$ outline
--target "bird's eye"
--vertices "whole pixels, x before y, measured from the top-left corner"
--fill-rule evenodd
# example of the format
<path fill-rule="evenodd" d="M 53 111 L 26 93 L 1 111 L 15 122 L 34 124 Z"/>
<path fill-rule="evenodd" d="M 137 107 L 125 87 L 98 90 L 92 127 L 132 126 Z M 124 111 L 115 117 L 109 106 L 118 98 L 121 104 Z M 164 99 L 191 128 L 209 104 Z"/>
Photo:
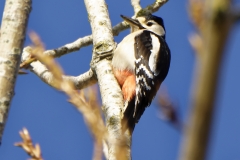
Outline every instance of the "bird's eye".
<path fill-rule="evenodd" d="M 147 22 L 147 26 L 152 26 L 154 24 L 151 22 Z"/>

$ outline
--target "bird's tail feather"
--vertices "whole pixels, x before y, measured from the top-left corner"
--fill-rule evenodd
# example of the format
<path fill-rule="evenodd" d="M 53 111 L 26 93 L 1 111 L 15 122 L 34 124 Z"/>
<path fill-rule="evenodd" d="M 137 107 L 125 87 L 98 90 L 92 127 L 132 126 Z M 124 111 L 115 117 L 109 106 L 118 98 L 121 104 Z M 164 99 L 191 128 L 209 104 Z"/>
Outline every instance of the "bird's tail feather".
<path fill-rule="evenodd" d="M 132 115 L 134 115 L 135 105 L 135 98 L 131 99 L 133 100 L 127 101 L 125 103 L 125 108 L 124 115 L 122 121 L 122 129 L 124 133 L 127 129 L 129 129 L 132 134 L 133 131 L 135 126 L 136 120 L 134 116 Z"/>

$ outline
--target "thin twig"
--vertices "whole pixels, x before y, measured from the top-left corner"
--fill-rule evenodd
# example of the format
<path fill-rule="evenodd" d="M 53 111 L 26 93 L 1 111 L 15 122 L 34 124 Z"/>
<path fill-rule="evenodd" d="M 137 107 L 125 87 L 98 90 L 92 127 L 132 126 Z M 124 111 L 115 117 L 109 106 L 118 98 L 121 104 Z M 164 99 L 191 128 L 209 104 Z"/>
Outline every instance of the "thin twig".
<path fill-rule="evenodd" d="M 41 155 L 41 151 L 39 143 L 38 145 L 37 143 L 34 147 L 32 140 L 28 131 L 26 128 L 23 128 L 23 130 L 19 132 L 20 135 L 23 141 L 21 142 L 15 143 L 14 145 L 18 147 L 20 147 L 32 158 L 29 160 L 43 160 L 43 159 Z"/>
<path fill-rule="evenodd" d="M 49 55 L 55 57 L 60 57 L 66 54 L 76 51 L 80 50 L 81 48 L 92 44 L 92 35 L 90 35 L 80 38 L 73 42 L 65 45 L 56 49 L 44 51 L 43 54 Z M 139 11 L 139 15 L 145 15 L 147 14 L 156 12 L 160 7 L 168 1 L 169 0 L 156 0 L 154 3 Z M 121 22 L 112 28 L 112 31 L 114 36 L 118 36 L 120 32 L 121 32 L 129 28 L 129 25 L 123 21 L 124 22 Z"/>
<path fill-rule="evenodd" d="M 145 8 L 141 10 L 137 13 L 137 16 L 141 16 L 153 13 L 159 10 L 160 7 L 164 5 L 164 4 L 168 2 L 168 0 L 155 0 L 155 2 L 153 4 L 149 5 Z"/>
<path fill-rule="evenodd" d="M 97 144 L 101 145 L 102 147 L 102 142 L 106 136 L 107 132 L 102 118 L 100 108 L 98 103 L 96 99 L 96 93 L 91 90 L 87 93 L 90 93 L 87 95 L 88 101 L 86 99 L 83 92 L 81 91 L 80 93 L 76 91 L 73 85 L 70 81 L 64 79 L 62 75 L 63 75 L 63 72 L 60 67 L 54 60 L 51 56 L 47 56 L 41 53 L 44 49 L 40 39 L 37 35 L 32 33 L 30 36 L 31 39 L 35 45 L 35 47 L 33 47 L 32 53 L 38 60 L 39 61 L 45 65 L 52 74 L 54 78 L 54 87 L 59 90 L 62 91 L 69 96 L 69 102 L 71 102 L 77 109 L 77 110 L 81 112 L 86 123 Z M 100 155 L 95 153 L 94 155 Z M 98 159 L 96 158 L 94 157 L 94 159 Z"/>
<path fill-rule="evenodd" d="M 78 76 L 72 76 L 62 75 L 62 79 L 70 81 L 74 85 L 75 89 L 82 89 L 92 85 L 96 83 L 97 81 L 97 80 L 91 69 L 90 70 Z M 50 72 L 48 68 L 41 63 L 41 62 L 34 60 L 35 61 L 31 63 L 30 66 L 28 66 L 30 70 L 34 73 L 44 82 L 49 85 L 53 87 L 55 87 L 55 80 L 56 82 L 54 75 Z M 27 47 L 23 49 L 22 60 L 25 62 L 32 58 L 31 54 L 33 51 L 32 47 Z M 24 65 L 27 63 L 21 63 Z M 28 58 L 29 56 L 30 58 Z M 29 65 L 28 63 L 27 65 Z"/>

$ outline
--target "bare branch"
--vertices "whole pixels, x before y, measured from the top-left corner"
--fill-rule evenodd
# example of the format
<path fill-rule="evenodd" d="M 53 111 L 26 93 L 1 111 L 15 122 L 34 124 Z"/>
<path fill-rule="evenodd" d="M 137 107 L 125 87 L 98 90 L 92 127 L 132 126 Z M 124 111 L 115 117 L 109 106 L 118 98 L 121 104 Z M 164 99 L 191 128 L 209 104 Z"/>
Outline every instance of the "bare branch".
<path fill-rule="evenodd" d="M 43 59 L 44 65 L 35 59 L 31 59 L 28 61 L 30 53 L 32 52 L 29 47 L 24 49 L 23 60 L 27 62 L 22 66 L 28 66 L 31 62 L 31 70 L 41 78 L 46 83 L 58 89 L 65 91 L 61 86 L 68 86 L 58 83 L 67 79 L 68 81 L 73 82 L 76 88 L 81 88 L 96 82 L 95 74 L 97 75 L 103 102 L 103 109 L 106 116 L 106 121 L 109 135 L 107 143 L 108 153 L 108 159 L 117 159 L 120 152 L 124 153 L 122 159 L 131 159 L 130 154 L 131 156 L 131 134 L 125 133 L 123 139 L 121 131 L 121 124 L 122 112 L 123 103 L 121 91 L 112 73 L 111 63 L 109 60 L 115 47 L 115 44 L 112 37 L 113 35 L 117 35 L 123 30 L 127 29 L 129 26 L 123 22 L 116 26 L 111 31 L 111 26 L 107 12 L 107 9 L 104 1 L 86 0 L 85 2 L 87 7 L 93 33 L 93 36 L 88 36 L 81 38 L 74 42 L 54 50 L 44 51 L 42 55 L 50 55 L 53 57 L 59 57 L 70 52 L 77 50 L 92 43 L 92 37 L 94 46 L 93 59 L 91 63 L 92 70 L 78 77 L 63 76 L 62 74 L 52 70 L 51 66 L 56 66 L 57 64 L 50 59 L 51 65 L 46 65 L 47 63 Z M 141 10 L 141 14 L 151 13 L 156 10 L 162 5 L 168 1 L 157 1 L 145 9 Z M 80 103 L 79 101 L 71 100 L 72 104 Z M 39 55 L 38 55 L 37 59 L 41 59 Z M 107 59 L 101 58 L 103 57 L 107 57 Z M 118 148 L 120 148 L 125 148 L 122 150 Z M 34 54 L 37 51 L 33 51 Z M 94 4 L 98 3 L 97 6 Z"/>
<path fill-rule="evenodd" d="M 97 96 L 96 92 L 93 92 L 93 90 L 89 90 L 88 95 L 87 94 L 88 102 L 86 99 L 83 92 L 78 93 L 74 88 L 72 83 L 67 80 L 66 81 L 63 77 L 63 72 L 60 67 L 54 60 L 52 57 L 42 54 L 42 50 L 44 50 L 43 46 L 38 36 L 37 35 L 32 33 L 30 36 L 31 39 L 35 45 L 35 46 L 32 50 L 32 54 L 40 61 L 32 62 L 35 63 L 40 62 L 44 64 L 43 66 L 46 66 L 52 74 L 54 81 L 54 87 L 59 90 L 62 91 L 69 96 L 69 102 L 70 102 L 81 112 L 86 123 L 97 144 L 96 147 L 102 146 L 102 142 L 105 138 L 107 133 L 106 134 L 106 129 L 104 123 L 102 119 L 99 105 L 97 101 Z M 97 157 L 99 157 L 99 153 L 95 153 L 94 155 L 95 155 L 94 159 L 97 160 Z M 95 148 L 96 152 L 97 151 L 99 150 Z"/>
<path fill-rule="evenodd" d="M 0 107 L 0 143 L 1 140 L 9 109 L 12 98 L 14 94 L 14 88 L 20 61 L 21 56 L 21 52 L 23 47 L 25 36 L 25 32 L 28 20 L 28 17 L 31 10 L 31 0 L 15 0 L 14 3 L 10 0 L 5 0 L 5 6 L 1 26 L 0 49 Z"/>
<path fill-rule="evenodd" d="M 82 38 L 80 38 L 73 42 L 65 45 L 56 49 L 50 50 L 45 51 L 43 54 L 49 55 L 55 57 L 60 57 L 66 54 L 76 51 L 80 50 L 81 48 L 92 44 L 92 35 L 89 35 Z M 136 9 L 135 10 L 138 10 L 141 15 L 144 15 L 155 12 L 164 4 L 169 0 L 157 0 L 152 4 L 143 9 L 136 4 L 140 2 L 137 2 L 138 0 L 134 3 Z M 129 28 L 129 25 L 123 21 L 124 22 L 121 22 L 112 28 L 112 32 L 114 36 L 118 36 L 120 32 L 121 32 Z M 134 12 L 137 13 L 136 11 Z M 140 8 L 140 12 L 139 10 Z"/>
<path fill-rule="evenodd" d="M 113 27 L 112 31 L 114 36 L 118 36 L 120 32 L 121 32 L 129 28 L 130 27 L 129 24 L 125 23 L 125 21 L 121 22 L 115 26 Z"/>
<path fill-rule="evenodd" d="M 145 8 L 141 10 L 137 13 L 137 17 L 140 16 L 150 14 L 155 12 L 159 10 L 159 8 L 165 4 L 165 3 L 169 1 L 167 0 L 156 0 L 153 4 L 149 5 Z"/>
<path fill-rule="evenodd" d="M 97 82 L 96 75 L 95 77 L 91 69 L 90 70 L 76 77 L 72 76 L 63 75 L 62 78 L 69 81 L 74 84 L 75 89 L 82 89 L 92 85 L 96 83 Z M 56 88 L 56 84 L 55 82 L 56 80 L 54 76 L 49 70 L 49 69 L 40 62 L 35 60 L 37 59 L 35 58 L 34 57 L 35 61 L 30 64 L 30 70 L 34 73 L 43 81 L 47 84 L 55 88 Z M 26 62 L 29 61 L 26 59 L 29 59 L 30 55 L 33 51 L 31 47 L 25 47 L 23 51 L 22 60 Z"/>
<path fill-rule="evenodd" d="M 20 135 L 23 141 L 24 142 L 19 142 L 14 144 L 15 146 L 20 147 L 32 158 L 29 160 L 43 160 L 42 156 L 41 155 L 41 151 L 39 143 L 38 145 L 37 143 L 34 147 L 32 140 L 28 131 L 26 128 L 23 128 L 23 130 L 19 132 Z"/>
<path fill-rule="evenodd" d="M 83 93 L 81 90 L 80 94 L 78 93 L 72 88 L 70 83 L 66 84 L 63 80 L 62 83 L 65 87 L 62 87 L 62 92 L 63 91 L 70 97 L 69 102 L 70 102 L 81 112 L 88 127 L 95 140 L 94 144 L 94 155 L 93 160 L 99 160 L 102 156 L 102 144 L 103 140 L 107 137 L 107 132 L 103 120 L 101 116 L 101 113 L 99 105 L 96 100 L 97 95 L 96 92 L 91 92 L 94 90 L 90 89 L 89 91 L 90 91 L 87 97 L 89 98 L 88 103 L 86 100 L 83 95 Z"/>
<path fill-rule="evenodd" d="M 74 87 L 79 90 L 87 87 L 97 83 L 97 79 L 92 70 L 90 68 L 90 70 L 76 77 L 72 76 L 63 76 L 64 79 L 70 81 L 71 81 L 72 84 L 73 82 Z"/>
<path fill-rule="evenodd" d="M 59 48 L 52 50 L 48 50 L 44 52 L 44 54 L 55 57 L 60 57 L 68 53 L 69 53 L 80 50 L 81 48 L 92 44 L 92 36 L 90 35 L 88 36 L 86 36 L 82 38 L 80 38 L 73 42 L 65 45 Z"/>
<path fill-rule="evenodd" d="M 158 9 L 166 3 L 169 1 L 167 0 L 156 0 L 153 4 L 146 7 L 146 9 L 148 9 L 150 13 L 152 13 L 158 11 Z"/>
<path fill-rule="evenodd" d="M 53 76 L 44 65 L 39 62 L 33 62 L 37 60 L 36 59 L 36 58 L 30 56 L 31 54 L 31 49 L 30 47 L 26 47 L 23 51 L 22 63 L 19 68 L 27 68 L 31 63 L 31 71 L 35 73 L 41 79 L 46 83 L 49 85 L 54 87 L 54 80 Z M 68 53 L 79 50 L 82 47 L 92 44 L 92 36 L 90 35 L 79 39 L 71 43 L 65 45 L 57 49 L 44 51 L 43 54 L 45 54 L 54 57 L 59 57 Z M 97 82 L 96 78 L 93 74 L 92 70 L 90 69 L 89 71 L 76 77 L 72 76 L 64 76 L 63 78 L 69 79 L 74 85 L 76 89 L 81 89 L 89 86 L 96 83 Z M 156 1 L 151 5 L 147 7 L 141 11 L 142 13 L 146 11 L 146 13 L 150 12 L 151 13 L 157 11 L 163 4 L 167 2 L 167 0 L 163 0 L 165 1 Z M 123 21 L 115 26 L 114 26 L 112 31 L 114 36 L 116 36 L 122 31 L 130 27 L 129 26 L 129 25 Z M 135 4 L 140 2 L 133 2 Z M 21 71 L 20 71 L 22 73 L 26 73 Z"/>
<path fill-rule="evenodd" d="M 200 29 L 200 33 L 202 38 L 200 47 L 203 47 L 199 51 L 201 55 L 202 59 L 198 61 L 197 68 L 197 75 L 195 85 L 194 95 L 192 96 L 191 105 L 192 105 L 190 118 L 189 125 L 186 129 L 182 151 L 180 159 L 183 160 L 201 160 L 205 159 L 206 152 L 211 124 L 214 111 L 214 106 L 218 81 L 218 77 L 221 63 L 221 59 L 223 55 L 225 45 L 232 22 L 229 16 L 230 6 L 231 1 L 227 0 L 206 0 L 204 6 L 201 10 L 203 10 L 203 14 L 201 14 L 200 21 L 198 21 L 202 23 L 196 23 Z M 197 1 L 192 0 L 192 4 Z"/>
<path fill-rule="evenodd" d="M 93 59 L 91 65 L 97 76 L 101 94 L 102 97 L 103 109 L 106 121 L 106 124 L 108 132 L 108 139 L 107 143 L 108 147 L 108 157 L 105 159 L 111 160 L 115 160 L 119 159 L 123 160 L 127 160 L 131 159 L 130 149 L 131 139 L 131 135 L 126 135 L 127 137 L 122 136 L 121 121 L 122 117 L 123 103 L 123 99 L 122 95 L 121 90 L 113 74 L 111 65 L 111 61 L 108 60 L 108 58 L 103 59 L 99 58 L 103 55 L 107 55 L 111 56 L 115 46 L 113 39 L 111 24 L 107 10 L 107 7 L 104 0 L 85 0 L 85 3 L 88 13 L 93 35 Z M 125 158 L 118 157 L 118 153 L 124 149 L 126 154 L 121 155 Z M 94 5 L 97 3 L 99 5 Z"/>
<path fill-rule="evenodd" d="M 133 7 L 135 15 L 136 14 L 143 8 L 140 6 L 140 0 L 131 0 L 131 3 Z"/>

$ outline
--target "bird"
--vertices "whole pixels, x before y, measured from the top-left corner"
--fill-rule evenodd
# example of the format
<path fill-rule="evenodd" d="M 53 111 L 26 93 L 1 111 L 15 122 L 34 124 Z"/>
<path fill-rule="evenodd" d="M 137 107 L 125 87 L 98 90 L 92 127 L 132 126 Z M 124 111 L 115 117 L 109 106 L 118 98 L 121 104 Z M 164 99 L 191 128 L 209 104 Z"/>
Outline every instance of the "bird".
<path fill-rule="evenodd" d="M 135 127 L 135 125 L 140 119 L 145 110 L 145 108 L 149 106 L 154 98 L 161 84 L 167 76 L 170 67 L 171 55 L 170 50 L 166 41 L 166 33 L 163 20 L 161 17 L 155 16 L 150 14 L 145 16 L 141 16 L 134 19 L 121 15 L 122 18 L 130 25 L 131 29 L 131 33 L 124 37 L 122 41 L 118 44 L 114 52 L 112 60 L 112 67 L 113 73 L 121 89 L 123 96 L 124 101 L 124 105 L 122 123 L 122 127 L 123 131 L 130 129 L 131 134 Z"/>

